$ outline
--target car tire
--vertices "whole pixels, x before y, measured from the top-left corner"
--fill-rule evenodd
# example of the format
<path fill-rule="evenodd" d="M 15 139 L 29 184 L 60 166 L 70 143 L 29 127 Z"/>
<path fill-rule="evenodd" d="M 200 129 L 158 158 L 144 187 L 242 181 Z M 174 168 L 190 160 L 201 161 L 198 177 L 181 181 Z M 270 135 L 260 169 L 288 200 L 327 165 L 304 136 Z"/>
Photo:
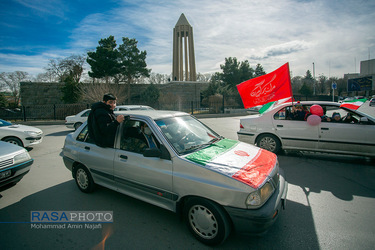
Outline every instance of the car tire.
<path fill-rule="evenodd" d="M 281 148 L 281 144 L 279 139 L 275 136 L 270 134 L 265 134 L 258 137 L 256 143 L 258 147 L 265 149 L 275 154 L 279 152 Z"/>
<path fill-rule="evenodd" d="M 23 147 L 23 144 L 21 140 L 15 137 L 8 137 L 4 139 L 3 140 L 3 141 L 17 145 Z"/>
<path fill-rule="evenodd" d="M 74 178 L 78 187 L 82 192 L 86 193 L 90 193 L 94 191 L 95 185 L 95 184 L 91 175 L 87 168 L 82 165 L 78 165 L 80 166 L 75 167 Z"/>
<path fill-rule="evenodd" d="M 76 130 L 83 124 L 79 122 L 74 124 L 74 129 Z"/>
<path fill-rule="evenodd" d="M 183 213 L 184 219 L 189 230 L 194 236 L 198 240 L 207 245 L 216 245 L 220 244 L 226 240 L 229 235 L 231 231 L 231 224 L 230 220 L 228 216 L 222 207 L 213 202 L 206 199 L 198 198 L 191 198 L 185 203 Z"/>

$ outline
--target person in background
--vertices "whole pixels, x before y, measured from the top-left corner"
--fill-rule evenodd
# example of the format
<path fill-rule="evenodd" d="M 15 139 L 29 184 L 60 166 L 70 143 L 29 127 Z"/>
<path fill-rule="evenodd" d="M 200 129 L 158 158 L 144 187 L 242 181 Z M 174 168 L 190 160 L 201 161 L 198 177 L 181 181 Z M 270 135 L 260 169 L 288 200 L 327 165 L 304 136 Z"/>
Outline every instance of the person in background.
<path fill-rule="evenodd" d="M 341 122 L 341 117 L 340 113 L 336 112 L 334 112 L 332 116 L 331 122 Z"/>

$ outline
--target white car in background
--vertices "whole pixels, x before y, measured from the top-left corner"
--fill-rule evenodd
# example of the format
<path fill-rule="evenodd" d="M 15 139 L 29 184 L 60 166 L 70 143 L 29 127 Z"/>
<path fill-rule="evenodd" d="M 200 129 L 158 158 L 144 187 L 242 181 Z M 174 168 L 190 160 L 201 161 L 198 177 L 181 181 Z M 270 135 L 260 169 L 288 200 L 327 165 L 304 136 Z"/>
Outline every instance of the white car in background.
<path fill-rule="evenodd" d="M 24 147 L 28 147 L 37 144 L 41 143 L 43 138 L 43 131 L 40 129 L 35 127 L 23 125 L 15 124 L 13 124 L 10 122 L 0 119 L 0 140 L 3 141 L 18 145 L 19 146 Z"/>
<path fill-rule="evenodd" d="M 91 110 L 92 109 L 86 109 L 82 111 L 75 115 L 67 116 L 65 119 L 65 124 L 67 128 L 74 128 L 74 130 L 77 130 L 87 119 Z M 113 110 L 115 111 L 119 111 L 138 110 L 154 110 L 154 109 L 148 106 L 142 105 L 119 105 Z"/>
<path fill-rule="evenodd" d="M 375 118 L 367 114 L 358 111 L 345 108 L 340 108 L 340 103 L 330 102 L 307 101 L 299 103 L 304 107 L 308 109 L 315 104 L 321 106 L 327 117 L 331 117 L 338 112 L 342 119 L 338 122 L 322 121 L 318 124 L 314 126 L 303 120 L 294 120 L 290 119 L 290 114 L 292 110 L 292 103 L 285 103 L 277 106 L 265 113 L 261 114 L 247 116 L 240 120 L 240 129 L 237 133 L 240 141 L 246 142 L 276 153 L 282 149 L 293 150 L 319 151 L 321 152 L 350 154 L 375 157 Z M 352 116 L 351 120 L 348 119 L 348 113 Z"/>
<path fill-rule="evenodd" d="M 77 130 L 87 119 L 91 110 L 92 109 L 86 109 L 82 111 L 75 115 L 67 116 L 65 119 L 65 124 L 67 128 L 74 128 L 74 130 Z"/>

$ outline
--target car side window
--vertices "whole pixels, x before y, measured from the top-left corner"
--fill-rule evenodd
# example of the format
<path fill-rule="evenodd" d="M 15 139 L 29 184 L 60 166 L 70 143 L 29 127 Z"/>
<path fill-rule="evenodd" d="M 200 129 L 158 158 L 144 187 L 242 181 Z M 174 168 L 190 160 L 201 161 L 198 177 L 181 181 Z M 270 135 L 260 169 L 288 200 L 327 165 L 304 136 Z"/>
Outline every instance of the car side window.
<path fill-rule="evenodd" d="M 87 111 L 80 116 L 82 117 L 88 117 L 90 113 L 91 110 L 89 110 Z"/>
<path fill-rule="evenodd" d="M 142 154 L 146 148 L 159 148 L 160 144 L 154 135 L 149 131 L 151 131 L 146 123 L 141 121 L 133 120 L 128 120 L 123 126 L 122 137 L 120 143 L 120 149 L 136 153 Z"/>
<path fill-rule="evenodd" d="M 279 110 L 279 111 L 274 114 L 274 119 L 277 120 L 286 120 L 287 115 L 287 111 L 289 107 L 285 107 L 287 108 L 283 108 Z"/>
<path fill-rule="evenodd" d="M 89 136 L 88 130 L 88 126 L 86 125 L 81 131 L 78 135 L 76 139 L 78 141 L 90 143 L 94 143 L 94 142 Z"/>

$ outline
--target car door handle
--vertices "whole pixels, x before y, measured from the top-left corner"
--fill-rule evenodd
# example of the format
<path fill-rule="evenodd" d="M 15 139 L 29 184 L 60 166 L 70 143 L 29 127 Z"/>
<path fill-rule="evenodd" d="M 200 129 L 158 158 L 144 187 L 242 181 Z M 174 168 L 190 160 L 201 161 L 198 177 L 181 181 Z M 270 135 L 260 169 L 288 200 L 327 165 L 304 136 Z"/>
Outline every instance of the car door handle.
<path fill-rule="evenodd" d="M 329 128 L 321 128 L 321 130 L 329 130 Z"/>
<path fill-rule="evenodd" d="M 90 150 L 90 147 L 86 146 L 83 148 L 86 150 Z"/>
<path fill-rule="evenodd" d="M 277 127 L 283 127 L 283 125 L 277 125 Z"/>
<path fill-rule="evenodd" d="M 123 159 L 127 160 L 129 158 L 125 155 L 120 155 L 120 158 Z"/>

